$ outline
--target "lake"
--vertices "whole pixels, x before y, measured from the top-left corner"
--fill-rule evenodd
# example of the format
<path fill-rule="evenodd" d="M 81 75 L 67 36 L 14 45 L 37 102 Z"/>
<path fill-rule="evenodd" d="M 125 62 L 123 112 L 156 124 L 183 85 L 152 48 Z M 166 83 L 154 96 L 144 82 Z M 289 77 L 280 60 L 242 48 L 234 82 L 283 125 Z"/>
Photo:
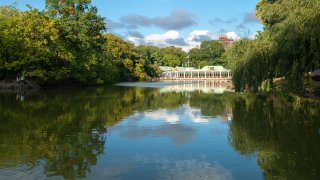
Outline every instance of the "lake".
<path fill-rule="evenodd" d="M 0 179 L 107 179 L 132 180 L 157 179 L 172 180 L 219 179 L 224 180 L 239 179 L 317 179 L 320 175 L 320 101 L 279 94 L 267 96 L 232 92 L 227 84 L 203 81 L 187 82 L 167 81 L 169 82 L 137 83 L 121 83 L 116 86 L 59 90 L 46 90 L 23 93 L 0 93 Z"/>

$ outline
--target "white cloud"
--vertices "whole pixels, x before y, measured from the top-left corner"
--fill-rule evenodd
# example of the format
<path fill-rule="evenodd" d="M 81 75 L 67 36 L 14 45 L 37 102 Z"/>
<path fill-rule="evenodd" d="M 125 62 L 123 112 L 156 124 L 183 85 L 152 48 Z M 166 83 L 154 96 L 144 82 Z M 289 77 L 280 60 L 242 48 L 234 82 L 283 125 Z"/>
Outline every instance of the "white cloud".
<path fill-rule="evenodd" d="M 163 34 L 153 34 L 147 35 L 144 39 L 146 43 L 154 43 L 156 45 L 168 45 L 166 41 L 169 39 L 176 39 L 180 37 L 180 36 L 179 32 L 172 30 L 169 31 Z"/>
<path fill-rule="evenodd" d="M 179 115 L 173 113 L 169 113 L 167 110 L 161 109 L 163 110 L 160 110 L 152 112 L 148 112 L 144 113 L 145 117 L 153 120 L 163 120 L 171 124 L 175 124 L 179 122 Z"/>
<path fill-rule="evenodd" d="M 212 39 L 216 39 L 219 37 L 213 33 L 212 33 L 208 30 L 195 30 L 191 32 L 191 34 L 190 32 L 188 37 L 187 39 L 191 41 L 196 38 L 196 37 L 205 35 L 211 37 Z"/>
<path fill-rule="evenodd" d="M 239 40 L 240 38 L 240 36 L 234 32 L 226 32 L 228 33 L 224 33 L 228 36 L 228 38 L 235 40 Z"/>
<path fill-rule="evenodd" d="M 130 35 L 127 39 L 132 42 L 136 45 L 152 45 L 160 47 L 165 47 L 174 45 L 181 48 L 186 52 L 193 48 L 198 48 L 200 45 L 202 41 L 209 40 L 217 40 L 219 36 L 219 34 L 217 34 L 213 33 L 208 30 L 194 30 L 187 35 L 187 37 L 181 37 L 180 33 L 179 32 L 174 30 L 170 30 L 162 34 L 151 34 L 147 35 L 142 38 L 131 36 Z M 240 39 L 240 36 L 234 32 L 228 32 L 224 34 L 226 35 L 230 38 L 236 40 Z M 184 43 L 171 44 L 174 42 L 182 42 Z"/>
<path fill-rule="evenodd" d="M 201 123 L 199 124 L 205 123 L 209 123 L 209 120 L 212 120 L 207 117 L 204 117 L 202 114 L 202 113 L 200 109 L 196 109 L 189 106 L 186 106 L 185 109 L 185 111 L 188 117 L 192 122 L 197 123 Z"/>
<path fill-rule="evenodd" d="M 214 40 L 218 39 L 218 35 L 215 34 L 210 32 L 209 30 L 195 30 L 190 33 L 189 34 L 186 41 L 188 44 L 188 46 L 184 48 L 184 49 L 188 51 L 189 50 L 192 48 L 196 48 L 200 46 L 202 40 Z"/>
<path fill-rule="evenodd" d="M 217 162 L 213 161 L 209 161 L 205 156 L 200 158 L 193 158 L 189 159 L 181 160 L 174 159 L 163 156 L 149 156 L 141 155 L 137 154 L 136 156 L 132 158 L 135 162 L 141 162 L 144 164 L 156 164 L 159 169 L 158 176 L 155 177 L 155 179 L 175 179 L 192 180 L 196 179 L 209 180 L 215 179 L 216 180 L 227 180 L 234 179 L 231 171 L 227 169 Z"/>
<path fill-rule="evenodd" d="M 179 123 L 179 119 L 180 115 L 175 113 L 173 113 L 163 109 L 155 111 L 152 112 L 148 112 L 144 113 L 144 116 L 149 119 L 155 120 L 159 120 L 168 122 L 170 124 L 175 124 Z M 208 123 L 211 119 L 202 115 L 202 113 L 200 109 L 196 109 L 189 106 L 184 106 L 184 111 L 190 121 L 194 123 Z"/>

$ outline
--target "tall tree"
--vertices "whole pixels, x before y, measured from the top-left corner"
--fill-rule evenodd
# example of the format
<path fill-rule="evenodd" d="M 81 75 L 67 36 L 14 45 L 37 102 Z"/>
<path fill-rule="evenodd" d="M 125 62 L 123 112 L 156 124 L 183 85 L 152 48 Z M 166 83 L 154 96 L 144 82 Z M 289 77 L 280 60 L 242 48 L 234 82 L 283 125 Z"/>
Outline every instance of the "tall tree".
<path fill-rule="evenodd" d="M 79 80 L 82 82 L 88 83 L 99 78 L 95 70 L 98 62 L 99 62 L 98 58 L 102 58 L 99 54 L 103 53 L 103 44 L 105 39 L 102 36 L 102 32 L 107 28 L 103 17 L 98 14 L 97 8 L 91 5 L 91 0 L 46 0 L 46 8 L 49 14 L 57 21 L 57 25 L 60 34 L 59 38 L 63 47 L 71 53 L 74 58 L 70 62 L 70 67 L 65 67 L 71 71 L 69 75 L 71 79 Z"/>
<path fill-rule="evenodd" d="M 233 60 L 230 65 L 233 70 L 233 77 L 237 90 L 256 90 L 262 87 L 263 85 L 268 84 L 267 89 L 273 88 L 273 80 L 275 77 L 283 79 L 283 89 L 298 93 L 302 93 L 307 84 L 308 76 L 309 72 L 314 70 L 320 67 L 320 29 L 320 2 L 316 0 L 297 1 L 293 0 L 261 0 L 257 5 L 257 16 L 265 26 L 264 31 L 257 35 L 256 39 L 251 40 L 249 47 L 245 40 L 237 43 L 226 53 L 229 58 L 229 62 Z"/>
<path fill-rule="evenodd" d="M 57 64 L 64 63 L 54 59 L 55 56 L 68 57 L 67 51 L 59 50 L 59 53 L 55 53 L 55 50 L 59 49 L 58 35 L 58 30 L 55 25 L 55 21 L 48 16 L 46 14 L 35 9 L 31 9 L 23 12 L 11 7 L 0 7 L 0 20 L 1 22 L 0 33 L 2 37 L 0 41 L 2 45 L 0 51 L 2 63 L 2 71 L 6 73 L 7 78 L 18 75 L 22 75 L 32 77 L 37 77 L 47 79 L 56 78 L 65 70 L 61 69 L 56 69 Z"/>

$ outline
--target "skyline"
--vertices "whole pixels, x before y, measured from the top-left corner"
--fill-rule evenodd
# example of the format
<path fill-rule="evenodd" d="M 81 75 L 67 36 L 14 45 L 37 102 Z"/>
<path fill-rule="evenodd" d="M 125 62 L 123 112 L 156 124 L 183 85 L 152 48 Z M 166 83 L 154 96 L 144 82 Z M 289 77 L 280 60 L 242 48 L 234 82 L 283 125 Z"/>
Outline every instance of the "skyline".
<path fill-rule="evenodd" d="M 248 0 L 244 3 L 237 0 L 225 0 L 224 2 L 218 1 L 203 0 L 196 2 L 192 0 L 138 0 L 134 3 L 130 0 L 112 0 L 106 1 L 96 0 L 92 0 L 92 5 L 97 7 L 100 15 L 106 18 L 107 26 L 107 32 L 115 34 L 138 45 L 142 44 L 147 45 L 154 45 L 159 47 L 174 46 L 180 47 L 187 51 L 191 48 L 199 46 L 202 41 L 207 40 L 217 39 L 219 34 L 226 34 L 229 38 L 238 39 L 241 37 L 250 37 L 262 30 L 262 25 L 256 18 L 254 13 L 256 4 L 259 0 Z M 30 0 L 3 0 L 0 5 L 8 5 L 16 1 L 18 9 L 26 9 L 26 3 L 41 10 L 45 7 L 45 0 L 40 1 Z"/>

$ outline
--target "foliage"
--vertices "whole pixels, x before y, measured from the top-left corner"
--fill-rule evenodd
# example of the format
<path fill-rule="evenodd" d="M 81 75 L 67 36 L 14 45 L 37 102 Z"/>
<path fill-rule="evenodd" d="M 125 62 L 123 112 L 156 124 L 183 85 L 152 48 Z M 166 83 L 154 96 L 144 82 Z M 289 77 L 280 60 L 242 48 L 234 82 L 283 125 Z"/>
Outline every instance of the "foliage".
<path fill-rule="evenodd" d="M 158 77 L 161 72 L 157 64 L 161 58 L 153 59 L 153 52 L 160 54 L 160 50 L 150 47 L 150 53 L 147 47 L 146 50 L 140 49 L 125 41 L 120 38 L 110 34 L 104 34 L 106 27 L 105 21 L 98 13 L 96 7 L 91 6 L 91 0 L 70 0 L 62 1 L 46 0 L 46 8 L 43 12 L 31 7 L 25 11 L 19 10 L 12 6 L 0 6 L 0 80 L 5 79 L 14 79 L 18 76 L 23 76 L 37 80 L 41 83 L 48 85 L 63 82 L 67 83 L 71 82 L 83 84 L 103 84 L 112 82 L 134 80 L 147 80 L 154 77 Z"/>
<path fill-rule="evenodd" d="M 187 66 L 186 61 L 187 55 L 188 54 L 181 49 L 182 48 L 178 48 L 173 46 L 169 46 L 171 47 L 168 47 L 160 49 L 161 58 L 159 64 L 163 66 L 169 66 L 173 67 L 178 66 Z"/>
<path fill-rule="evenodd" d="M 113 60 L 113 64 L 115 64 L 118 70 L 119 74 L 119 80 L 122 81 L 143 80 L 147 80 L 153 77 L 157 77 L 161 73 L 158 71 L 158 67 L 155 63 L 155 61 L 152 56 L 155 49 L 150 46 L 150 50 L 146 47 L 141 47 L 143 46 L 136 47 L 131 43 L 124 41 L 123 39 L 112 34 L 104 34 L 106 41 L 104 45 L 105 51 L 111 54 Z"/>
<path fill-rule="evenodd" d="M 62 1 L 50 0 L 46 0 L 46 5 L 44 10 L 40 11 L 31 7 L 25 11 L 18 10 L 13 6 L 0 6 L 0 80 L 7 79 L 14 79 L 18 76 L 24 76 L 30 79 L 36 80 L 44 85 L 54 85 L 60 83 L 93 84 L 103 84 L 121 81 L 128 81 L 147 80 L 160 77 L 161 71 L 159 66 L 200 66 L 222 64 L 221 56 L 224 51 L 223 46 L 217 41 L 206 41 L 202 43 L 199 50 L 195 49 L 190 51 L 189 55 L 191 64 L 188 64 L 187 58 L 188 54 L 181 49 L 173 46 L 162 48 L 141 45 L 136 47 L 131 43 L 126 41 L 121 38 L 111 34 L 105 34 L 106 27 L 105 19 L 98 14 L 97 8 L 91 5 L 91 0 L 66 0 Z"/>
<path fill-rule="evenodd" d="M 64 63 L 64 61 L 54 61 L 52 57 L 56 56 L 67 57 L 71 55 L 62 49 L 59 54 L 55 54 L 53 50 L 60 48 L 58 41 L 58 30 L 55 25 L 55 21 L 49 17 L 44 13 L 40 12 L 35 9 L 31 9 L 28 11 L 22 12 L 12 7 L 8 6 L 9 7 L 0 7 L 0 30 L 1 38 L 0 42 L 1 46 L 0 51 L 2 78 L 5 76 L 8 78 L 19 74 L 27 76 L 46 78 L 52 78 L 52 72 L 56 70 L 50 67 Z M 62 68 L 57 72 L 57 76 L 64 73 Z"/>
<path fill-rule="evenodd" d="M 141 45 L 136 47 L 140 53 L 142 59 L 145 59 L 145 72 L 151 77 L 159 77 L 159 76 L 161 73 L 161 71 L 158 65 L 158 62 L 160 62 L 160 57 L 161 59 L 159 48 L 154 46 L 145 46 Z"/>
<path fill-rule="evenodd" d="M 218 41 L 214 40 L 210 41 L 203 41 L 201 44 L 199 50 L 198 48 L 194 48 L 190 50 L 188 54 L 190 59 L 191 65 L 192 66 L 196 68 L 202 68 L 203 66 L 212 65 L 224 65 L 224 63 L 222 59 L 222 56 L 225 51 L 223 45 L 221 45 Z"/>
<path fill-rule="evenodd" d="M 257 5 L 257 16 L 265 26 L 265 30 L 259 33 L 254 40 L 242 40 L 236 43 L 226 52 L 226 56 L 233 71 L 233 80 L 238 91 L 246 90 L 253 91 L 261 90 L 262 85 L 267 82 L 267 89 L 274 89 L 273 78 L 280 78 L 284 77 L 286 90 L 299 93 L 303 91 L 308 73 L 320 67 L 320 30 L 319 26 L 320 22 L 320 3 L 316 0 L 299 1 L 289 0 L 261 0 Z"/>

